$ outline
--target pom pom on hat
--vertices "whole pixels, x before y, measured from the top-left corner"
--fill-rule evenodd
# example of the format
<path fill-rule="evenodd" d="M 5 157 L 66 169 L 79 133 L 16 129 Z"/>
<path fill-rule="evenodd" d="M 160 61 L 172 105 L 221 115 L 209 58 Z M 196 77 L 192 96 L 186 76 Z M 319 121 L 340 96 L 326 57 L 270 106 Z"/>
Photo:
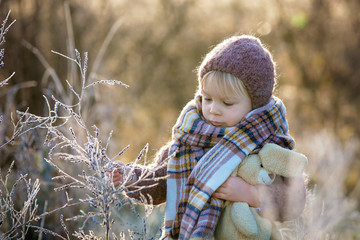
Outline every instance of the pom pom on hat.
<path fill-rule="evenodd" d="M 275 65 L 269 52 L 261 43 L 259 39 L 255 37 L 246 35 L 239 36 L 234 36 L 225 40 L 219 44 L 207 54 L 199 68 L 198 74 L 199 82 L 205 74 L 210 71 L 219 71 L 232 74 L 243 82 L 247 89 L 252 102 L 252 106 L 254 109 L 267 104 L 272 96 L 275 83 Z"/>

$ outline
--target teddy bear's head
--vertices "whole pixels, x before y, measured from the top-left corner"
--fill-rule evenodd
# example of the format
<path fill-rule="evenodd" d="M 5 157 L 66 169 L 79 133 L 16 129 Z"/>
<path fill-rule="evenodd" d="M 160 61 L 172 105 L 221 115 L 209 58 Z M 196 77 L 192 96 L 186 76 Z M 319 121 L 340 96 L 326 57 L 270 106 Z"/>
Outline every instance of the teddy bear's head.
<path fill-rule="evenodd" d="M 259 155 L 261 162 L 263 166 L 267 171 L 281 176 L 288 177 L 293 177 L 300 176 L 303 172 L 305 166 L 307 162 L 306 156 L 300 153 L 287 149 L 283 148 L 278 145 L 272 143 L 268 143 L 260 150 Z"/>
<path fill-rule="evenodd" d="M 275 144 L 269 143 L 262 148 L 258 154 L 253 154 L 248 156 L 240 165 L 237 171 L 237 175 L 243 178 L 247 182 L 253 185 L 258 184 L 265 184 L 267 185 L 272 183 L 276 175 L 280 175 L 286 177 L 293 177 L 301 175 L 305 165 L 307 163 L 307 159 L 304 155 L 288 149 L 283 148 Z"/>
<path fill-rule="evenodd" d="M 255 185 L 260 183 L 261 184 L 271 184 L 273 180 L 270 173 L 265 169 L 264 169 L 262 165 L 261 160 L 258 154 L 252 154 L 247 157 L 242 163 L 238 169 L 237 175 L 241 177 L 247 182 L 250 184 Z"/>

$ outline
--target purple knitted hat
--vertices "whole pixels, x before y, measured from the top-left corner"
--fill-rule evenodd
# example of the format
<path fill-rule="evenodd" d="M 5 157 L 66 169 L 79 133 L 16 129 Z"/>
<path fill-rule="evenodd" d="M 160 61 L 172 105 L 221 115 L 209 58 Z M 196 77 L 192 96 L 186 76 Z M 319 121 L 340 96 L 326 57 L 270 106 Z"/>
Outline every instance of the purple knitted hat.
<path fill-rule="evenodd" d="M 275 65 L 269 52 L 261 43 L 259 39 L 255 37 L 246 35 L 230 37 L 219 44 L 207 54 L 199 68 L 198 73 L 199 82 L 207 72 L 215 70 L 232 74 L 243 82 L 247 89 L 252 102 L 252 106 L 254 109 L 262 106 L 268 103 L 272 95 L 275 82 Z"/>

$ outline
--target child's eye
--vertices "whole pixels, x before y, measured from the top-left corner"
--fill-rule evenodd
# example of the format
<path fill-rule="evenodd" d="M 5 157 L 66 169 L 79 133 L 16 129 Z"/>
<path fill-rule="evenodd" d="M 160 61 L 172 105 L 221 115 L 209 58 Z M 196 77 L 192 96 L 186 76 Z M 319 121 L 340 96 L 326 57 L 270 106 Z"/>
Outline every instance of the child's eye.
<path fill-rule="evenodd" d="M 232 106 L 234 104 L 229 102 L 224 102 L 223 101 L 224 105 L 228 106 Z"/>
<path fill-rule="evenodd" d="M 204 97 L 204 100 L 208 102 L 209 101 L 211 101 L 211 98 L 207 97 Z"/>

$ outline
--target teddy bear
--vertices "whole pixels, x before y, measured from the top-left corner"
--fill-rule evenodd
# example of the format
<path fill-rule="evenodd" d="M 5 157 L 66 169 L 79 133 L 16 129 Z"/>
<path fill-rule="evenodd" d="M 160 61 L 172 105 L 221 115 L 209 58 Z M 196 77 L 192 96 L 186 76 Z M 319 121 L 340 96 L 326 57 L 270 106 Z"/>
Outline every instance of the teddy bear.
<path fill-rule="evenodd" d="M 270 185 L 274 180 L 276 175 L 287 177 L 296 177 L 302 174 L 304 167 L 307 162 L 307 158 L 303 154 L 287 149 L 283 148 L 278 145 L 272 143 L 268 143 L 256 154 L 252 154 L 245 158 L 233 172 L 231 176 L 240 176 L 251 185 L 262 184 Z M 215 231 L 215 238 L 220 240 L 250 239 L 262 240 L 269 239 L 282 239 L 281 234 L 274 224 L 274 223 L 267 219 L 262 217 L 258 214 L 256 209 L 249 207 L 248 203 L 226 201 Z"/>

